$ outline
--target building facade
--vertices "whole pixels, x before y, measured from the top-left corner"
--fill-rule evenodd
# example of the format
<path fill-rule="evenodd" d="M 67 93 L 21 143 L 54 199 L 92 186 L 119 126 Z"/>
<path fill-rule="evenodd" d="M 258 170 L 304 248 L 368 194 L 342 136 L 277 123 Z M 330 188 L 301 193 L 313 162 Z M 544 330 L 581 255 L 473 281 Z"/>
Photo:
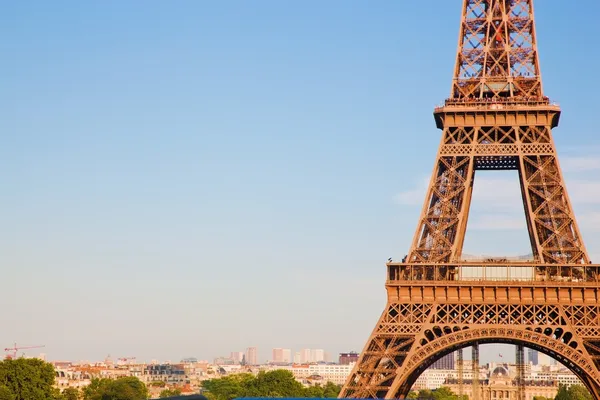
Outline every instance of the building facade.
<path fill-rule="evenodd" d="M 256 347 L 248 347 L 246 351 L 245 357 L 245 361 L 247 365 L 258 365 L 258 351 Z"/>
<path fill-rule="evenodd" d="M 358 360 L 359 354 L 355 352 L 351 352 L 347 353 L 340 353 L 339 356 L 339 360 L 338 360 L 340 365 L 347 365 L 351 363 L 356 363 Z"/>
<path fill-rule="evenodd" d="M 508 369 L 498 365 L 493 371 L 488 379 L 480 380 L 478 385 L 479 393 L 478 399 L 483 400 L 518 400 L 518 386 L 513 378 L 509 373 Z M 550 398 L 554 398 L 558 391 L 558 382 L 554 381 L 537 382 L 525 381 L 523 400 L 533 400 L 534 397 L 539 396 Z M 473 400 L 473 390 L 472 379 L 463 379 L 462 394 Z M 455 393 L 459 393 L 460 388 L 456 379 L 447 380 L 444 385 Z"/>
<path fill-rule="evenodd" d="M 275 348 L 273 349 L 272 350 L 272 358 L 271 362 L 275 364 L 287 364 L 291 363 L 291 349 Z"/>
<path fill-rule="evenodd" d="M 532 349 L 528 349 L 528 362 L 534 366 L 539 364 L 538 352 L 536 350 Z"/>
<path fill-rule="evenodd" d="M 442 357 L 433 363 L 430 367 L 432 369 L 450 370 L 454 370 L 455 368 L 455 353 L 453 352 Z"/>

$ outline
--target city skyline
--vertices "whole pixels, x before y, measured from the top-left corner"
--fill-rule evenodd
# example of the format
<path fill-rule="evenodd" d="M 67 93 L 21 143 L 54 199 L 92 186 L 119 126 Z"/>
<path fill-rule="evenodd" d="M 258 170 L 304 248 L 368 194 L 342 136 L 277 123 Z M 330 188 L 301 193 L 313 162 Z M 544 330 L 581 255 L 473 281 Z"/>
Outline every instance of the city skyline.
<path fill-rule="evenodd" d="M 158 1 L 94 4 L 69 1 L 59 12 L 52 3 L 8 3 L 1 17 L 0 31 L 11 40 L 5 50 L 6 68 L 0 110 L 7 141 L 2 148 L 1 220 L 6 228 L 0 232 L 0 263 L 5 267 L 0 302 L 5 305 L 0 345 L 44 345 L 49 359 L 103 359 L 107 355 L 168 360 L 193 356 L 211 360 L 256 345 L 259 359 L 267 359 L 272 347 L 328 349 L 331 354 L 361 350 L 385 302 L 385 259 L 402 259 L 411 242 L 440 135 L 431 116 L 434 105 L 443 101 L 450 89 L 460 3 L 437 0 L 426 17 L 418 2 L 344 3 L 281 3 L 269 0 L 255 4 L 213 4 L 184 1 L 174 8 Z M 549 0 L 535 8 L 545 93 L 562 106 L 561 124 L 554 134 L 570 197 L 592 260 L 600 259 L 600 188 L 598 150 L 592 107 L 599 83 L 581 74 L 581 64 L 591 71 L 600 66 L 600 55 L 583 49 L 594 44 L 592 31 L 600 3 L 582 0 L 586 13 Z M 517 255 L 530 253 L 517 178 L 478 174 L 464 253 Z M 491 361 L 498 350 L 482 350 L 481 362 Z M 496 213 L 482 215 L 487 207 Z"/>

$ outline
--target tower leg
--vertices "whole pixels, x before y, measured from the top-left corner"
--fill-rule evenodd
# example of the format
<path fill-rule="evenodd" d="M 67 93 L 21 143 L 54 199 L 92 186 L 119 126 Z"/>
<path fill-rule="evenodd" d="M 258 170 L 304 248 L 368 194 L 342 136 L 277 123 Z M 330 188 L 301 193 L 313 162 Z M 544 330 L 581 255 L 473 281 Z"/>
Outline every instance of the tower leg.
<path fill-rule="evenodd" d="M 476 344 L 472 346 L 472 372 L 473 376 L 472 381 L 472 393 L 471 400 L 480 400 L 479 391 L 479 346 L 480 345 Z"/>
<path fill-rule="evenodd" d="M 457 350 L 457 365 L 458 375 L 457 379 L 458 385 L 458 392 L 459 398 L 462 398 L 464 391 L 463 383 L 464 367 L 463 354 L 463 350 L 462 348 Z"/>
<path fill-rule="evenodd" d="M 516 345 L 516 368 L 517 376 L 516 374 L 517 392 L 517 400 L 524 400 L 525 389 L 524 374 L 524 349 L 523 345 Z"/>

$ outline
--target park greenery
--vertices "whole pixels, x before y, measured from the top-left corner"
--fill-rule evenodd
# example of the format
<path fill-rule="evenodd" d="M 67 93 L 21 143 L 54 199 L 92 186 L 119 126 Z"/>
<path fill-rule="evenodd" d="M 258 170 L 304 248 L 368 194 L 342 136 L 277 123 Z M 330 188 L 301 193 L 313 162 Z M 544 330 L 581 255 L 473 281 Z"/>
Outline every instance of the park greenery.
<path fill-rule="evenodd" d="M 329 382 L 322 386 L 317 385 L 306 388 L 296 380 L 291 372 L 286 370 L 274 370 L 266 372 L 259 372 L 256 376 L 248 373 L 236 374 L 208 380 L 202 383 L 205 395 L 211 400 L 231 400 L 238 397 L 274 397 L 317 398 L 336 398 L 342 387 Z"/>
<path fill-rule="evenodd" d="M 145 384 L 135 377 L 123 377 L 118 379 L 96 378 L 92 379 L 91 383 L 83 389 L 83 400 L 146 400 L 149 396 L 148 390 Z"/>
<path fill-rule="evenodd" d="M 0 362 L 0 400 L 47 400 L 62 399 L 58 390 L 53 387 L 55 376 L 54 367 L 50 364 L 38 359 L 28 359 L 20 358 L 18 359 L 7 359 Z"/>
<path fill-rule="evenodd" d="M 181 390 L 176 388 L 172 389 L 165 389 L 160 392 L 159 397 L 160 398 L 166 398 L 173 397 L 181 395 Z"/>
<path fill-rule="evenodd" d="M 555 396 L 555 400 L 593 400 L 592 396 L 586 388 L 582 385 L 573 385 L 568 388 L 564 385 L 560 385 L 557 395 Z"/>
<path fill-rule="evenodd" d="M 450 389 L 447 387 L 440 387 L 439 389 L 433 390 L 424 389 L 417 392 L 410 392 L 407 397 L 408 399 L 429 400 L 468 400 L 468 397 L 464 395 L 462 397 L 456 394 Z"/>

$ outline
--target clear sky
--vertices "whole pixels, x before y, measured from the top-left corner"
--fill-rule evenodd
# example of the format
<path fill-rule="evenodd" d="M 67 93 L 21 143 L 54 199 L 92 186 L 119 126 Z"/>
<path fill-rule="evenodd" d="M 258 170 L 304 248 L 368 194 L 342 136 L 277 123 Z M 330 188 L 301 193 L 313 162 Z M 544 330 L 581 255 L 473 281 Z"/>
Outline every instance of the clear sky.
<path fill-rule="evenodd" d="M 361 349 L 385 305 L 385 259 L 402 257 L 410 246 L 440 136 L 432 117 L 433 107 L 449 95 L 461 7 L 461 0 L 411 1 L 193 1 L 112 0 L 100 2 L 44 1 L 4 2 L 0 16 L 2 63 L 0 102 L 0 219 L 1 313 L 0 346 L 44 344 L 49 359 L 101 359 L 107 356 L 165 360 L 191 356 L 206 359 L 258 345 L 262 361 L 269 357 L 271 348 L 324 348 L 331 353 Z M 545 93 L 560 103 L 564 113 L 555 135 L 569 190 L 592 260 L 600 259 L 600 142 L 597 126 L 600 63 L 597 26 L 600 4 L 593 0 L 578 0 L 578 7 L 565 7 L 564 1 L 545 0 L 535 3 Z M 523 255 L 529 252 L 516 173 L 478 174 L 465 253 Z M 493 348 L 483 358 L 498 354 Z"/>

